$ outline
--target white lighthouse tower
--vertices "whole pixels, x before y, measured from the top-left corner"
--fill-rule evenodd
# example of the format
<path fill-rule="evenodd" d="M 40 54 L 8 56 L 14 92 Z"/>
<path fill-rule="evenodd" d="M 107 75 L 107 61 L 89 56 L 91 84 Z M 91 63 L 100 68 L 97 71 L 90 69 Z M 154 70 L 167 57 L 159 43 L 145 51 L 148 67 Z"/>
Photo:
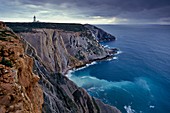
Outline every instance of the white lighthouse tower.
<path fill-rule="evenodd" d="M 36 22 L 36 16 L 33 17 L 33 22 Z"/>

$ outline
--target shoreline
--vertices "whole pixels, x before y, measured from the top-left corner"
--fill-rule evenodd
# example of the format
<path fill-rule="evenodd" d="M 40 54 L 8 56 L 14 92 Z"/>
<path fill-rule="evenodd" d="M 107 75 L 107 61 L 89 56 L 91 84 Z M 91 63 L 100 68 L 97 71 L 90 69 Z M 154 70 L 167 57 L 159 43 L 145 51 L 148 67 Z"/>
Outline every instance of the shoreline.
<path fill-rule="evenodd" d="M 72 67 L 68 69 L 64 72 L 63 73 L 64 76 L 69 77 L 65 75 L 69 74 L 69 71 L 74 71 L 80 68 L 86 67 L 88 65 L 92 64 L 94 62 L 106 61 L 110 59 L 113 59 L 115 55 L 117 55 L 118 54 L 120 50 L 116 49 L 118 48 L 112 48 L 118 50 L 116 52 L 114 51 L 115 52 L 102 58 L 92 59 L 94 60 L 89 60 L 88 62 L 84 62 L 84 64 L 78 66 Z M 110 50 L 111 50 L 111 49 L 110 48 Z"/>

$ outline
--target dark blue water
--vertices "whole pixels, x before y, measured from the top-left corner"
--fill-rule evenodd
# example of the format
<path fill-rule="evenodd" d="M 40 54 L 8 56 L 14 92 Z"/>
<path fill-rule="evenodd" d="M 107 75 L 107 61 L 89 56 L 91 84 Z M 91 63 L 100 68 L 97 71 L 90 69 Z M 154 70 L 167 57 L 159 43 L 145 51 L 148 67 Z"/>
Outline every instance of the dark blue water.
<path fill-rule="evenodd" d="M 71 73 L 72 76 L 69 78 L 80 86 L 85 88 L 89 93 L 91 95 L 100 99 L 104 102 L 108 104 L 113 105 L 120 109 L 124 113 L 170 113 L 170 26 L 152 25 L 112 25 L 108 26 L 97 26 L 103 29 L 117 37 L 116 42 L 102 43 L 111 47 L 116 47 L 120 49 L 123 53 L 116 55 L 117 59 L 115 59 L 108 61 L 102 61 L 88 67 Z"/>

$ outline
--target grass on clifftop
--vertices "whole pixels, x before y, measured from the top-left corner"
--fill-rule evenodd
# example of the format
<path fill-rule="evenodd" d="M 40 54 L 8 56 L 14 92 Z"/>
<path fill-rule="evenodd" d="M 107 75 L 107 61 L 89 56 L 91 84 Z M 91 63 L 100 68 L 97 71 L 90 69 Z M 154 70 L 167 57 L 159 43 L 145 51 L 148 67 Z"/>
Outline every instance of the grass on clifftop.
<path fill-rule="evenodd" d="M 66 23 L 46 23 L 38 22 L 22 23 L 6 22 L 6 25 L 12 29 L 13 29 L 13 31 L 17 33 L 22 32 L 31 32 L 33 28 L 34 29 L 39 28 L 55 29 L 60 29 L 66 31 L 73 31 L 75 32 L 84 31 L 87 29 L 83 26 L 85 25 L 80 24 Z"/>

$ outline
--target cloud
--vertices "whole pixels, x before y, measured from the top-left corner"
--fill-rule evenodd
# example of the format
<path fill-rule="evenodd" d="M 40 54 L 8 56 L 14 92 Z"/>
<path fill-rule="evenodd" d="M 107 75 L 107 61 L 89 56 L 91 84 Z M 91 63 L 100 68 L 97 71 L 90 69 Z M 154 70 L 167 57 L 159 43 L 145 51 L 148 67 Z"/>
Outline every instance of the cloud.
<path fill-rule="evenodd" d="M 55 21 L 63 19 L 70 20 L 74 19 L 76 20 L 85 21 L 85 19 L 89 21 L 91 20 L 92 21 L 96 20 L 100 21 L 101 20 L 102 22 L 106 21 L 106 23 L 113 23 L 117 22 L 119 23 L 123 22 L 127 23 L 128 21 L 131 22 L 133 21 L 137 23 L 140 22 L 156 22 L 161 21 L 161 22 L 165 21 L 168 22 L 166 18 L 170 18 L 170 1 L 168 0 L 15 0 L 12 2 L 9 0 L 2 0 L 4 1 L 0 3 L 5 3 L 0 5 L 0 17 L 4 17 L 8 16 L 4 14 L 1 16 L 1 11 L 3 11 L 6 13 L 16 15 L 19 17 L 23 17 L 23 15 L 27 17 L 32 17 L 33 13 L 41 18 L 49 17 L 45 19 L 47 19 L 47 21 Z"/>

